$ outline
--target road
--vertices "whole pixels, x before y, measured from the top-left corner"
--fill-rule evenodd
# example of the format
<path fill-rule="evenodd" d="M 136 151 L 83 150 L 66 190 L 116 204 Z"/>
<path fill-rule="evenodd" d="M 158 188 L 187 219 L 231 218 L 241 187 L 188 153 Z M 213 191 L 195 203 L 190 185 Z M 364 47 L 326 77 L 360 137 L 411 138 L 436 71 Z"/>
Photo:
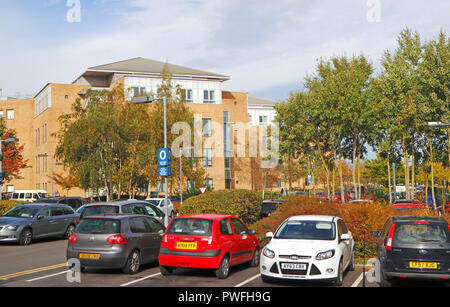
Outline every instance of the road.
<path fill-rule="evenodd" d="M 211 271 L 205 270 L 177 269 L 171 276 L 162 276 L 157 264 L 145 265 L 137 275 L 127 275 L 118 270 L 95 270 L 89 269 L 81 273 L 79 280 L 68 281 L 68 272 L 65 256 L 67 241 L 63 240 L 46 240 L 44 241 L 37 241 L 28 246 L 22 246 L 0 243 L 0 287 L 184 287 L 188 288 L 215 287 L 244 287 L 249 288 L 302 287 L 331 287 L 328 283 L 312 282 L 283 281 L 268 283 L 263 283 L 259 275 L 259 268 L 251 267 L 245 264 L 233 267 L 230 272 L 230 276 L 226 279 L 217 279 Z M 361 287 L 363 283 L 362 267 L 357 267 L 355 271 L 345 273 L 343 287 Z M 377 283 L 370 283 L 366 281 L 366 287 L 378 287 Z"/>

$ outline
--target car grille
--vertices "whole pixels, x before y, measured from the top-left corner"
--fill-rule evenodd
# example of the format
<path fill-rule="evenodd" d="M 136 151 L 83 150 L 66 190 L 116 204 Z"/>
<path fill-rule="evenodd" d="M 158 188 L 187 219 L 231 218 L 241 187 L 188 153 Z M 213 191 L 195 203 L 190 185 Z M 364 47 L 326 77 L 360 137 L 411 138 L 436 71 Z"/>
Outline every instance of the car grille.
<path fill-rule="evenodd" d="M 311 259 L 311 256 L 306 256 L 298 255 L 292 254 L 294 255 L 279 255 L 279 258 L 294 260 L 301 259 Z"/>

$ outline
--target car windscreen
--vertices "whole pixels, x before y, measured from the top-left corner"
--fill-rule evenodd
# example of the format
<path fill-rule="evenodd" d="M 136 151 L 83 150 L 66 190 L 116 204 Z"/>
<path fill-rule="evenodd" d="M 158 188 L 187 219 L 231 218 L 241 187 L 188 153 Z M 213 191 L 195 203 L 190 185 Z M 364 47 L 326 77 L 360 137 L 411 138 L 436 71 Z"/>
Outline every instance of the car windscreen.
<path fill-rule="evenodd" d="M 300 221 L 286 221 L 279 229 L 273 238 L 280 239 L 296 239 L 319 240 L 335 240 L 335 230 L 334 223 L 330 222 L 322 221 Z"/>
<path fill-rule="evenodd" d="M 36 200 L 33 202 L 38 203 L 57 203 L 58 201 L 58 199 L 52 199 L 44 198 L 42 199 L 43 198 Z"/>
<path fill-rule="evenodd" d="M 264 212 L 269 211 L 273 211 L 277 209 L 280 204 L 278 203 L 263 203 L 262 206 L 262 211 Z"/>
<path fill-rule="evenodd" d="M 212 227 L 213 221 L 208 219 L 188 218 L 180 218 L 178 219 L 174 219 L 171 223 L 167 232 L 167 234 L 180 235 L 205 236 L 210 236 L 212 232 Z"/>
<path fill-rule="evenodd" d="M 103 214 L 112 214 L 119 213 L 119 206 L 114 206 L 102 205 L 96 206 L 91 206 L 85 207 L 83 212 L 82 215 L 83 217 L 96 215 Z"/>
<path fill-rule="evenodd" d="M 450 231 L 445 223 L 421 222 L 410 222 L 406 223 L 402 222 L 396 224 L 394 235 L 394 241 L 401 243 L 422 243 L 426 242 L 443 243 L 450 243 Z"/>
<path fill-rule="evenodd" d="M 159 200 L 146 200 L 146 202 L 156 206 L 158 206 L 160 202 Z"/>
<path fill-rule="evenodd" d="M 120 233 L 121 227 L 120 220 L 116 219 L 109 219 L 91 218 L 87 218 L 89 219 L 84 219 L 80 221 L 75 230 L 76 233 L 85 234 L 115 234 Z"/>
<path fill-rule="evenodd" d="M 2 216 L 9 217 L 26 218 L 30 218 L 34 217 L 39 210 L 39 207 L 27 206 L 17 206 L 13 208 L 4 213 Z"/>

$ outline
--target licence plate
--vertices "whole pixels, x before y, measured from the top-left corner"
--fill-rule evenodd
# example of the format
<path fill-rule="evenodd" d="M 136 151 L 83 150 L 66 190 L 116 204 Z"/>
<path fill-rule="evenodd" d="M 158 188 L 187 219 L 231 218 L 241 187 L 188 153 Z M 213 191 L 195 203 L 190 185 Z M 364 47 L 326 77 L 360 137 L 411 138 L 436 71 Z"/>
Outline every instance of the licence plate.
<path fill-rule="evenodd" d="M 436 269 L 438 268 L 438 264 L 435 262 L 409 262 L 409 266 L 410 268 L 425 269 Z"/>
<path fill-rule="evenodd" d="M 197 248 L 197 242 L 177 242 L 176 247 L 178 249 L 196 250 Z"/>
<path fill-rule="evenodd" d="M 79 256 L 80 259 L 87 259 L 98 260 L 100 258 L 100 254 L 92 254 L 84 253 L 80 253 Z"/>
<path fill-rule="evenodd" d="M 294 263 L 282 263 L 281 266 L 282 269 L 291 270 L 306 270 L 307 268 L 306 264 Z"/>

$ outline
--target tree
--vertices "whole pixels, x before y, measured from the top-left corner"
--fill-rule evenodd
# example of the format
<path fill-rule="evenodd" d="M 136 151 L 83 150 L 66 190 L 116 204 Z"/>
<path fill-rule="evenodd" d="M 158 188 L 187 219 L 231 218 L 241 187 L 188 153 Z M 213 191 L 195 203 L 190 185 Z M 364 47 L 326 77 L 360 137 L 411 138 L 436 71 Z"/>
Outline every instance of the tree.
<path fill-rule="evenodd" d="M 24 145 L 20 145 L 16 142 L 1 142 L 2 150 L 2 154 L 0 158 L 2 163 L 2 171 L 4 174 L 4 181 L 8 182 L 14 179 L 21 179 L 20 173 L 21 169 L 23 169 L 27 167 L 28 160 L 24 160 L 23 155 Z M 15 130 L 7 128 L 4 118 L 0 118 L 0 135 L 2 140 L 5 140 L 9 138 L 15 138 L 16 134 Z"/>

